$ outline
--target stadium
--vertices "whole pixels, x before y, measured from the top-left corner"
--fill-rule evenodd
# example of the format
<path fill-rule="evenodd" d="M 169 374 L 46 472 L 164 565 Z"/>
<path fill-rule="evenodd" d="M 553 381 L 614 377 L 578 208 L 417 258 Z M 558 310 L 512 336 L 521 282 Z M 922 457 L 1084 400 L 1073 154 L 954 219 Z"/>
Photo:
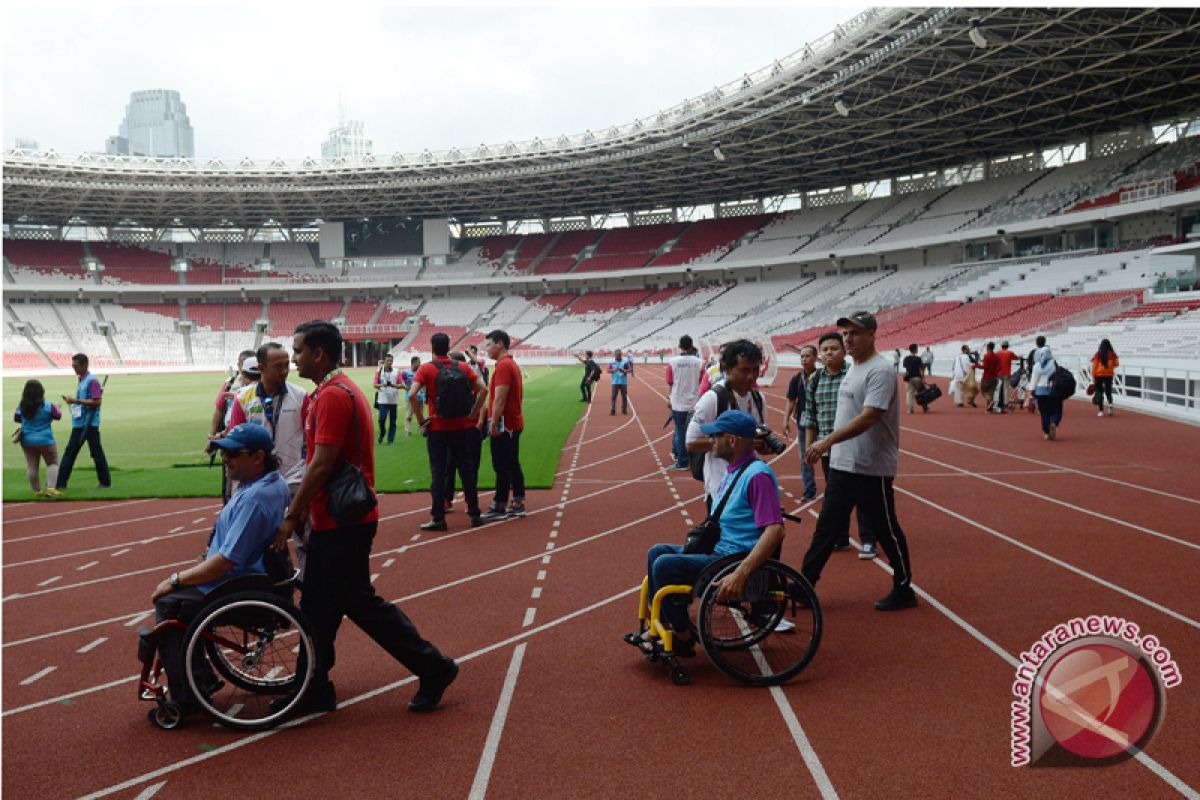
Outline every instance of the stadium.
<path fill-rule="evenodd" d="M 319 773 L 301 797 L 349 789 L 361 797 L 526 797 L 731 796 L 750 787 L 808 797 L 1126 795 L 1199 797 L 1200 698 L 1185 679 L 1149 748 L 1104 770 L 1015 770 L 1008 763 L 1010 685 L 1018 654 L 1059 621 L 1094 613 L 1119 615 L 1158 635 L 1188 676 L 1200 660 L 1195 575 L 1200 353 L 1200 12 L 1193 8 L 880 8 L 869 9 L 795 52 L 652 115 L 584 133 L 443 150 L 320 159 L 186 159 L 6 150 L 3 163 L 4 401 L 13 409 L 27 376 L 69 392 L 71 354 L 89 353 L 94 371 L 114 377 L 113 437 L 123 436 L 129 463 L 152 453 L 118 496 L 72 491 L 70 503 L 34 503 L 13 447 L 5 454 L 4 789 L 14 795 L 180 797 L 238 788 L 267 758 L 289 769 L 302 752 Z M 272 340 L 289 344 L 298 323 L 332 319 L 348 343 L 345 362 L 361 385 L 384 354 L 427 359 L 435 332 L 459 349 L 503 328 L 540 389 L 547 439 L 538 445 L 529 519 L 421 540 L 423 446 L 389 453 L 373 579 L 464 665 L 461 698 L 423 729 L 395 717 L 412 677 L 396 678 L 357 630 L 343 634 L 338 713 L 248 736 L 197 724 L 174 736 L 148 729 L 134 704 L 133 636 L 152 577 L 191 557 L 220 507 L 200 449 L 214 388 L 242 351 Z M 662 361 L 690 334 L 707 357 L 733 337 L 756 340 L 768 356 L 762 384 L 779 428 L 799 350 L 859 308 L 876 314 L 880 352 L 929 346 L 942 385 L 961 346 L 1006 340 L 1023 356 L 1043 334 L 1078 382 L 1073 436 L 1049 451 L 1024 413 L 997 420 L 944 405 L 904 421 L 897 503 L 917 554 L 918 616 L 878 620 L 861 594 L 887 567 L 835 561 L 820 588 L 826 631 L 821 651 L 797 681 L 769 690 L 740 686 L 698 666 L 692 688 L 676 687 L 620 649 L 619 634 L 633 625 L 645 549 L 704 518 L 700 484 L 666 471 Z M 573 395 L 579 353 L 634 355 L 633 416 L 611 418 Z M 789 537 L 783 560 L 798 564 L 820 506 L 802 503 L 796 443 L 773 462 L 787 505 L 806 520 Z M 1097 343 L 1107 337 L 1119 354 L 1115 426 L 1095 417 L 1085 392 Z M 656 772 L 688 748 L 688 781 Z"/>

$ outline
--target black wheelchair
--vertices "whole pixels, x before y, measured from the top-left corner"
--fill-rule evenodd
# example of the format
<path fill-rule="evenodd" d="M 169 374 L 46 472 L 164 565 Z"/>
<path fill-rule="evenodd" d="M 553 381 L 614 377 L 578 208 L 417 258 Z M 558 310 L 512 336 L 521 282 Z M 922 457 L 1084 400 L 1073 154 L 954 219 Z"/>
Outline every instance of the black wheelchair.
<path fill-rule="evenodd" d="M 140 627 L 138 653 L 142 666 L 138 687 L 139 699 L 156 703 L 147 715 L 152 723 L 163 729 L 175 729 L 183 721 L 185 711 L 169 694 L 165 681 L 166 677 L 158 646 L 159 637 L 167 630 L 183 631 L 182 647 L 188 688 L 200 709 L 217 723 L 236 730 L 260 730 L 279 724 L 301 704 L 313 678 L 316 657 L 312 627 L 292 602 L 296 573 L 278 555 L 268 550 L 268 574 L 246 574 L 222 583 L 205 597 L 205 601 L 190 621 L 168 619 L 152 628 Z"/>
<path fill-rule="evenodd" d="M 660 620 L 663 602 L 695 601 L 689 620 L 691 632 L 711 663 L 727 676 L 751 685 L 780 685 L 793 678 L 806 667 L 816 653 L 821 640 L 823 624 L 819 601 L 811 584 L 799 572 L 778 560 L 779 553 L 750 575 L 739 597 L 719 600 L 716 582 L 734 571 L 747 553 L 723 557 L 705 568 L 692 585 L 664 585 L 652 598 L 648 596 L 648 576 L 643 582 L 639 605 L 639 633 L 627 635 L 626 642 L 635 643 L 650 662 L 663 662 L 674 685 L 688 685 L 691 681 L 691 669 L 680 661 L 671 630 Z M 648 631 L 653 638 L 647 641 L 641 637 Z"/>

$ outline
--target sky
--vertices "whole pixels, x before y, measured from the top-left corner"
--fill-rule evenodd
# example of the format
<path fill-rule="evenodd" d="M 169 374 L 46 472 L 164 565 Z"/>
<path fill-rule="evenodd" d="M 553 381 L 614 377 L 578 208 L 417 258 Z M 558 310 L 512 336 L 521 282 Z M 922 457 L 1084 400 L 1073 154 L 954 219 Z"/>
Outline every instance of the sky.
<path fill-rule="evenodd" d="M 116 135 L 132 90 L 174 89 L 180 92 L 193 128 L 197 160 L 316 156 L 344 107 L 346 118 L 362 120 L 376 154 L 411 153 L 596 131 L 645 117 L 761 68 L 823 36 L 866 7 L 791 6 L 770 8 L 667 7 L 619 2 L 585 7 L 390 7 L 327 3 L 198 8 L 177 6 L 123 7 L 97 3 L 87 7 L 8 4 L 3 12 L 3 146 L 22 136 L 63 154 L 103 151 L 106 137 Z"/>

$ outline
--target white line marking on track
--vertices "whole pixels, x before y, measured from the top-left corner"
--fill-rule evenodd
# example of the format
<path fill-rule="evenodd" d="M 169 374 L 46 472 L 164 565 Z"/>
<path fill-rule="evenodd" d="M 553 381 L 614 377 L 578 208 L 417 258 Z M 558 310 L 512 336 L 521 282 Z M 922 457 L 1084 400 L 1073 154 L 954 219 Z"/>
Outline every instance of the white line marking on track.
<path fill-rule="evenodd" d="M 547 565 L 551 563 L 551 556 L 549 555 L 545 555 L 547 556 L 543 556 L 541 560 L 542 564 L 543 564 Z"/>
<path fill-rule="evenodd" d="M 548 542 L 546 545 L 545 549 L 549 551 L 549 550 L 553 550 L 555 547 L 555 542 Z"/>
<path fill-rule="evenodd" d="M 123 623 L 125 627 L 133 627 L 149 617 L 153 613 L 152 609 L 151 611 L 146 611 L 132 617 L 127 622 Z"/>
<path fill-rule="evenodd" d="M 382 567 L 387 568 L 391 566 L 395 563 L 395 558 L 389 558 L 383 562 Z"/>
<path fill-rule="evenodd" d="M 63 585 L 32 592 L 14 594 L 4 599 L 5 602 L 16 599 L 25 599 L 31 597 L 112 581 L 156 571 L 162 572 L 178 566 L 194 564 L 194 559 L 172 563 L 86 581 Z"/>
<path fill-rule="evenodd" d="M 378 577 L 379 577 L 380 573 L 374 573 L 370 575 L 370 583 L 374 583 Z"/>
<path fill-rule="evenodd" d="M 539 570 L 537 573 L 536 580 L 540 581 L 545 580 L 547 574 L 547 570 Z"/>
<path fill-rule="evenodd" d="M 97 505 L 84 506 L 63 511 L 17 519 L 9 518 L 5 520 L 6 525 L 47 519 L 94 511 L 100 506 Z M 123 508 L 128 506 L 156 502 L 160 498 L 147 498 L 135 500 L 102 503 L 104 508 Z"/>
<path fill-rule="evenodd" d="M 552 539 L 557 538 L 558 532 L 557 530 L 551 530 L 548 537 Z"/>
<path fill-rule="evenodd" d="M 178 526 L 168 531 L 168 533 L 176 533 L 184 529 L 185 526 Z"/>
<path fill-rule="evenodd" d="M 526 608 L 525 616 L 521 627 L 527 627 L 533 623 L 537 610 L 535 607 Z"/>
<path fill-rule="evenodd" d="M 419 533 L 414 535 L 410 538 L 410 542 L 416 542 L 420 540 L 422 535 Z"/>
<path fill-rule="evenodd" d="M 54 583 L 62 579 L 62 576 L 55 576 L 41 582 L 36 585 L 40 587 L 46 586 Z"/>
<path fill-rule="evenodd" d="M 191 524 L 198 524 L 202 523 L 206 521 L 206 517 L 203 517 L 203 516 L 193 520 Z"/>
<path fill-rule="evenodd" d="M 470 800 L 483 800 L 486 794 L 491 774 L 499 748 L 509 708 L 513 697 L 518 676 L 527 644 L 523 642 L 516 647 L 506 675 L 501 694 L 492 720 L 472 786 L 469 793 Z"/>
<path fill-rule="evenodd" d="M 130 548 L 124 548 L 114 552 L 110 554 L 110 557 L 114 557 L 122 555 L 130 551 Z"/>
<path fill-rule="evenodd" d="M 163 781 L 149 786 L 136 796 L 135 800 L 150 800 L 167 782 Z"/>
<path fill-rule="evenodd" d="M 99 637 L 90 643 L 78 649 L 76 652 L 80 654 L 86 653 L 108 640 L 108 637 Z"/>
<path fill-rule="evenodd" d="M 36 673 L 20 681 L 20 685 L 24 686 L 32 684 L 48 675 L 56 670 L 57 666 L 48 666 Z"/>
<path fill-rule="evenodd" d="M 184 514 L 207 508 L 207 506 L 203 506 L 141 517 L 89 525 L 58 531 L 32 535 L 9 540 L 4 543 L 10 545 L 15 543 L 36 540 L 109 527 L 125 526 L 135 522 L 139 522 Z"/>
<path fill-rule="evenodd" d="M 975 473 L 904 449 L 901 453 L 930 462 L 973 478 L 996 484 L 1006 489 L 1028 495 L 1042 501 L 1062 506 L 1077 512 L 1095 517 L 1099 519 L 1178 544 L 1195 549 L 1200 551 L 1200 543 L 1192 542 L 1120 519 L 1107 514 L 1100 513 L 1056 498 Z"/>
<path fill-rule="evenodd" d="M 82 571 L 90 568 L 99 564 L 99 561 L 91 561 L 76 568 L 77 571 Z"/>
<path fill-rule="evenodd" d="M 894 487 L 895 491 L 899 492 L 1000 539 L 1088 580 L 1105 587 L 1167 615 L 1196 629 L 1200 629 L 1199 622 L 1149 599 L 1055 557 L 960 514 L 901 487 Z"/>
<path fill-rule="evenodd" d="M 532 589 L 531 594 L 531 599 L 537 599 L 541 597 L 542 593 L 542 587 L 538 586 Z"/>

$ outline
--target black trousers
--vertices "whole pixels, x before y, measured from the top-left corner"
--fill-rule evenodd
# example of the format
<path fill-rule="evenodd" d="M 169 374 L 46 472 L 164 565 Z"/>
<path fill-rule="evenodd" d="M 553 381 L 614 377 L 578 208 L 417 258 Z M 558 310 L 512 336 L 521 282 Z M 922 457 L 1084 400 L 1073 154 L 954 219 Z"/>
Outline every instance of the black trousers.
<path fill-rule="evenodd" d="M 862 510 L 856 509 L 857 518 L 859 523 L 859 535 L 863 544 L 877 544 L 875 531 L 869 529 L 868 525 L 864 524 Z M 847 515 L 843 528 L 835 539 L 835 547 L 850 547 L 849 532 L 849 519 Z M 830 476 L 830 457 L 827 453 L 821 460 L 821 464 L 827 488 Z"/>
<path fill-rule="evenodd" d="M 471 443 L 472 429 L 454 431 L 428 431 L 427 448 L 431 472 L 431 516 L 434 521 L 444 520 L 446 497 L 446 482 L 452 463 L 457 470 L 462 483 L 468 511 L 472 517 L 480 514 L 477 491 L 477 462 L 474 455 L 477 447 Z"/>
<path fill-rule="evenodd" d="M 73 428 L 65 451 L 61 460 L 56 483 L 59 490 L 66 489 L 76 459 L 86 440 L 90 455 L 95 464 L 99 484 L 106 487 L 111 485 L 111 476 L 107 460 L 101 442 L 99 428 L 90 425 L 85 427 Z"/>
<path fill-rule="evenodd" d="M 592 399 L 592 389 L 593 383 L 590 379 L 590 377 L 585 375 L 584 379 L 581 382 L 580 387 L 583 401 L 590 403 Z"/>
<path fill-rule="evenodd" d="M 169 628 L 163 630 L 158 636 L 159 656 L 167 675 L 169 694 L 172 701 L 185 706 L 191 704 L 194 699 L 188 687 L 184 667 L 184 630 Z M 205 602 L 205 595 L 196 587 L 184 587 L 161 597 L 155 602 L 156 622 L 172 619 L 190 622 Z M 196 652 L 199 656 L 203 651 L 198 648 Z M 203 664 L 202 657 L 196 660 Z"/>
<path fill-rule="evenodd" d="M 482 445 L 485 434 L 477 428 L 472 427 L 469 431 L 470 448 L 473 459 L 473 466 L 476 477 L 476 485 L 478 482 L 478 472 L 481 461 Z M 461 476 L 461 467 L 451 458 L 447 465 L 444 497 L 449 500 L 453 499 L 456 489 L 456 475 Z"/>
<path fill-rule="evenodd" d="M 872 531 L 894 571 L 893 582 L 896 587 L 909 587 L 912 579 L 907 541 L 896 517 L 892 477 L 861 475 L 830 468 L 823 503 L 811 544 L 803 560 L 802 572 L 811 583 L 816 584 L 832 552 L 841 532 L 847 529 L 852 510 L 858 510 L 860 529 Z"/>
<path fill-rule="evenodd" d="M 619 392 L 622 399 L 622 413 L 627 413 L 628 409 L 628 384 L 613 384 L 611 388 L 611 405 L 610 410 L 615 413 L 617 397 Z"/>
<path fill-rule="evenodd" d="M 1064 401 L 1052 395 L 1035 395 L 1037 407 L 1041 417 L 1041 426 L 1044 434 L 1048 434 L 1050 424 L 1061 425 L 1063 414 Z M 60 468 L 60 482 L 62 481 Z"/>
<path fill-rule="evenodd" d="M 498 507 L 508 504 L 510 489 L 514 502 L 523 502 L 525 497 L 525 481 L 519 458 L 519 444 L 522 431 L 507 431 L 496 436 L 490 437 L 490 450 L 493 464 L 496 474 L 496 488 L 493 502 Z"/>
<path fill-rule="evenodd" d="M 1105 396 L 1110 407 L 1113 403 L 1113 377 L 1097 377 L 1094 379 L 1095 387 L 1095 396 Z M 1099 407 L 1103 403 L 1097 403 Z"/>
<path fill-rule="evenodd" d="M 369 558 L 378 523 L 372 522 L 310 533 L 301 608 L 314 627 L 317 661 L 313 687 L 318 691 L 328 680 L 328 674 L 336 662 L 334 642 L 343 617 L 347 617 L 382 648 L 418 677 L 441 674 L 447 668 L 447 659 L 434 645 L 422 638 L 415 626 L 400 609 L 377 595 L 371 583 Z"/>

